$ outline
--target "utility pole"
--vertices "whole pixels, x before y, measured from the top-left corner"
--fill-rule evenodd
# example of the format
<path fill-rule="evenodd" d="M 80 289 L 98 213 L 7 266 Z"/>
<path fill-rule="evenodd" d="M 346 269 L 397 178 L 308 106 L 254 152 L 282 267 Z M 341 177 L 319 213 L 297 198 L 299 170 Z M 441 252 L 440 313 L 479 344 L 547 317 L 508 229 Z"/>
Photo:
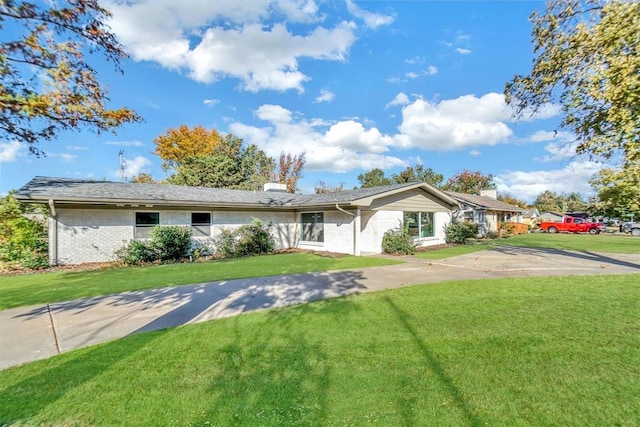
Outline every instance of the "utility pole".
<path fill-rule="evenodd" d="M 125 170 L 126 162 L 124 159 L 124 150 L 120 150 L 119 153 L 120 173 L 120 178 L 122 182 L 125 182 Z"/>

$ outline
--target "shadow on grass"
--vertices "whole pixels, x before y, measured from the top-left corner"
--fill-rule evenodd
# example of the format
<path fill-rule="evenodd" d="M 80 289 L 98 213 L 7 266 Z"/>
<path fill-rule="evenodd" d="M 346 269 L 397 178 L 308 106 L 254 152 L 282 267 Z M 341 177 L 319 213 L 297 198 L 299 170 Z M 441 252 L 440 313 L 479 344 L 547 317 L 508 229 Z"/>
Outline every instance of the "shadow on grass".
<path fill-rule="evenodd" d="M 430 351 L 418 334 L 409 321 L 410 317 L 403 311 L 388 297 L 383 298 L 392 310 L 401 325 L 412 338 L 416 346 L 423 356 L 427 364 L 428 368 L 432 371 L 443 386 L 470 425 L 479 426 L 483 424 L 473 410 L 465 400 L 462 393 L 448 375 L 436 356 Z M 402 399 L 398 402 L 399 412 L 403 419 L 403 425 L 414 425 L 414 415 L 415 409 L 411 406 L 416 403 L 406 399 Z"/>
<path fill-rule="evenodd" d="M 503 245 L 495 245 L 491 250 L 507 255 L 525 255 L 539 257 L 569 257 L 597 263 L 607 264 L 636 269 L 640 269 L 640 264 L 619 259 L 599 253 L 587 251 L 577 251 L 546 248 L 537 248 Z"/>
<path fill-rule="evenodd" d="M 59 356 L 55 359 L 35 363 L 19 369 L 18 374 L 26 373 L 27 377 L 7 387 L 0 387 L 0 425 L 36 425 L 33 419 L 50 405 L 63 398 L 66 394 L 90 381 L 124 359 L 130 357 L 156 339 L 161 334 L 144 334 L 132 340 L 125 340 L 110 344 Z M 38 369 L 43 364 L 50 367 L 45 370 Z"/>

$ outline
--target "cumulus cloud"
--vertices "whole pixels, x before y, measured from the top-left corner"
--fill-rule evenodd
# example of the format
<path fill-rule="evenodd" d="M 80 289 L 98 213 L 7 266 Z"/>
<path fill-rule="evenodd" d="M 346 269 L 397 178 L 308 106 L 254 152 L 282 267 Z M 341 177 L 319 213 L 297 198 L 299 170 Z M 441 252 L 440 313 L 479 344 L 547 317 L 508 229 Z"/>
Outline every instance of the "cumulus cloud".
<path fill-rule="evenodd" d="M 151 165 L 151 161 L 143 156 L 137 156 L 132 159 L 126 159 L 124 163 L 125 166 L 124 171 L 124 176 L 130 178 L 135 176 L 144 171 L 146 167 Z M 111 173 L 114 176 L 120 177 L 121 172 L 119 169 Z"/>
<path fill-rule="evenodd" d="M 23 154 L 26 149 L 24 145 L 18 141 L 12 141 L 10 142 L 0 142 L 0 163 L 4 163 L 11 162 L 17 159 L 17 157 Z"/>
<path fill-rule="evenodd" d="M 221 101 L 218 99 L 205 99 L 204 101 L 203 99 L 203 104 L 208 106 L 211 107 L 212 107 L 220 103 Z"/>
<path fill-rule="evenodd" d="M 252 126 L 237 122 L 230 124 L 229 128 L 232 133 L 242 138 L 249 143 L 254 143 L 272 157 L 276 157 L 283 151 L 295 154 L 305 152 L 307 161 L 304 168 L 310 171 L 329 171 L 339 173 L 356 169 L 387 168 L 407 165 L 404 161 L 396 157 L 385 154 L 394 143 L 393 137 L 384 134 L 374 127 L 367 128 L 361 123 L 352 119 L 330 123 L 320 120 L 305 120 L 284 107 L 276 105 L 263 105 L 256 110 L 255 116 L 269 123 L 263 127 Z"/>
<path fill-rule="evenodd" d="M 392 23 L 395 19 L 395 17 L 390 15 L 386 15 L 374 13 L 361 9 L 351 0 L 347 0 L 346 4 L 349 12 L 356 17 L 363 20 L 366 26 L 369 28 L 375 29 L 381 26 L 388 25 Z"/>
<path fill-rule="evenodd" d="M 385 107 L 385 108 L 389 108 L 394 106 L 405 105 L 409 104 L 411 102 L 410 101 L 407 95 L 401 92 L 396 95 L 393 100 L 388 103 Z"/>
<path fill-rule="evenodd" d="M 136 2 L 111 2 L 107 7 L 114 13 L 109 25 L 135 61 L 153 61 L 168 69 L 185 72 L 189 77 L 198 82 L 211 83 L 224 78 L 235 78 L 240 80 L 242 89 L 253 92 L 266 89 L 282 91 L 293 89 L 303 92 L 303 83 L 310 78 L 299 69 L 299 59 L 304 58 L 319 60 L 344 61 L 355 39 L 353 22 L 341 22 L 332 28 L 316 27 L 301 34 L 295 34 L 284 24 L 264 25 L 265 21 L 274 14 L 283 14 L 287 23 L 311 23 L 323 20 L 314 1 L 292 0 L 267 1 L 201 2 L 166 0 L 161 2 L 147 0 Z M 372 16 L 365 20 L 377 22 Z"/>
<path fill-rule="evenodd" d="M 514 133 L 505 122 L 511 117 L 511 113 L 504 100 L 504 96 L 497 93 L 489 93 L 479 98 L 473 95 L 467 95 L 451 100 L 444 100 L 438 103 L 430 102 L 420 98 L 402 108 L 403 120 L 399 127 L 400 134 L 395 137 L 400 145 L 408 148 L 417 147 L 428 150 L 443 151 L 457 150 L 485 145 L 494 145 L 504 141 Z"/>
<path fill-rule="evenodd" d="M 426 75 L 430 76 L 434 75 L 438 73 L 438 69 L 436 66 L 430 65 L 424 73 Z"/>
<path fill-rule="evenodd" d="M 335 98 L 336 95 L 332 92 L 326 89 L 322 89 L 320 92 L 320 95 L 315 98 L 314 102 L 317 103 L 327 102 L 328 103 L 332 102 Z"/>
<path fill-rule="evenodd" d="M 464 48 L 456 48 L 456 51 L 460 54 L 464 55 L 471 54 L 472 52 L 472 50 Z"/>
<path fill-rule="evenodd" d="M 497 185 L 499 191 L 517 195 L 518 197 L 532 202 L 538 195 L 547 190 L 549 190 L 560 194 L 565 193 L 577 192 L 581 194 L 589 194 L 593 191 L 588 181 L 603 168 L 603 164 L 589 161 L 575 161 L 570 163 L 562 169 L 530 171 L 513 171 L 502 174 L 498 174 L 494 179 Z"/>

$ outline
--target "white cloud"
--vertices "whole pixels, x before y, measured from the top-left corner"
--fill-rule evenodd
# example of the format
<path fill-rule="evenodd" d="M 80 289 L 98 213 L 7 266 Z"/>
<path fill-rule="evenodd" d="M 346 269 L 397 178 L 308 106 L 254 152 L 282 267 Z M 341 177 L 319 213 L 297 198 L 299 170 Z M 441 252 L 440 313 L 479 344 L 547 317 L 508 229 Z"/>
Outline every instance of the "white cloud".
<path fill-rule="evenodd" d="M 456 48 L 456 51 L 460 54 L 464 55 L 471 54 L 472 52 L 472 50 L 464 48 Z"/>
<path fill-rule="evenodd" d="M 143 156 L 137 156 L 132 159 L 125 159 L 125 163 L 124 174 L 125 177 L 131 178 L 137 175 L 141 172 L 145 170 L 146 167 L 151 165 L 151 161 Z M 118 170 L 111 172 L 115 176 L 120 177 L 121 172 L 118 168 Z"/>
<path fill-rule="evenodd" d="M 147 0 L 135 3 L 113 2 L 107 6 L 114 13 L 109 25 L 135 61 L 153 61 L 168 69 L 179 71 L 185 70 L 188 76 L 198 82 L 211 83 L 224 78 L 236 78 L 240 80 L 242 89 L 253 92 L 268 89 L 282 91 L 293 89 L 303 92 L 303 83 L 310 78 L 298 69 L 299 59 L 308 58 L 319 60 L 344 61 L 355 39 L 355 23 L 342 22 L 329 29 L 319 26 L 301 35 L 292 33 L 284 24 L 262 25 L 272 14 L 284 14 L 286 23 L 308 23 L 323 20 L 314 1 L 308 0 L 210 2 L 166 0 L 162 2 Z"/>
<path fill-rule="evenodd" d="M 497 175 L 494 179 L 497 185 L 499 191 L 517 195 L 517 197 L 529 201 L 533 201 L 538 195 L 547 190 L 555 192 L 559 194 L 566 193 L 577 192 L 584 195 L 590 194 L 593 190 L 589 184 L 589 180 L 604 166 L 600 163 L 588 161 L 576 161 L 570 163 L 565 167 L 561 169 L 531 171 L 527 172 L 521 171 L 513 171 Z"/>
<path fill-rule="evenodd" d="M 333 101 L 334 100 L 336 95 L 332 92 L 326 89 L 322 89 L 320 92 L 320 95 L 315 98 L 314 102 L 317 103 L 327 102 L 329 103 Z"/>
<path fill-rule="evenodd" d="M 81 146 L 69 145 L 71 146 L 66 146 L 67 151 L 68 150 L 81 151 L 88 151 L 89 149 L 89 147 Z"/>
<path fill-rule="evenodd" d="M 208 106 L 211 107 L 212 107 L 220 103 L 221 101 L 218 99 L 205 99 L 204 101 L 203 99 L 203 104 Z"/>
<path fill-rule="evenodd" d="M 419 77 L 420 75 L 417 73 L 413 72 L 409 72 L 405 74 L 406 77 L 410 79 L 414 79 Z"/>
<path fill-rule="evenodd" d="M 12 141 L 10 142 L 0 142 L 0 163 L 4 163 L 11 162 L 17 159 L 17 157 L 23 154 L 26 149 L 24 145 L 17 141 Z"/>
<path fill-rule="evenodd" d="M 476 149 L 474 149 L 469 152 L 469 155 L 476 157 L 481 155 L 481 152 Z"/>
<path fill-rule="evenodd" d="M 396 95 L 393 100 L 388 103 L 385 107 L 385 108 L 389 108 L 395 106 L 402 105 L 406 105 L 410 103 L 410 101 L 407 95 L 401 92 Z"/>
<path fill-rule="evenodd" d="M 418 64 L 422 64 L 427 60 L 423 57 L 415 57 L 413 58 L 405 59 L 405 63 L 413 65 Z"/>
<path fill-rule="evenodd" d="M 381 26 L 388 25 L 392 23 L 395 19 L 395 17 L 390 15 L 386 15 L 374 13 L 361 9 L 351 0 L 347 0 L 346 4 L 347 4 L 348 11 L 356 17 L 363 20 L 367 27 L 375 29 Z"/>
<path fill-rule="evenodd" d="M 436 66 L 430 65 L 424 73 L 426 75 L 430 76 L 434 75 L 438 73 L 438 69 Z"/>
<path fill-rule="evenodd" d="M 473 95 L 467 95 L 451 100 L 444 100 L 438 103 L 433 103 L 419 98 L 402 109 L 403 120 L 399 127 L 401 134 L 395 137 L 399 145 L 407 147 L 418 147 L 423 149 L 441 151 L 457 150 L 485 145 L 494 145 L 504 141 L 514 133 L 505 122 L 512 116 L 505 103 L 503 95 L 496 93 L 489 93 L 479 98 Z"/>
<path fill-rule="evenodd" d="M 133 146 L 140 147 L 144 146 L 144 143 L 140 141 L 136 140 L 131 140 L 133 141 L 109 141 L 105 142 L 106 145 L 123 146 Z"/>
<path fill-rule="evenodd" d="M 562 131 L 561 132 L 540 130 L 534 133 L 527 138 L 531 142 L 542 142 L 555 141 L 570 142 L 575 140 L 575 136 L 571 133 Z"/>
<path fill-rule="evenodd" d="M 74 161 L 77 157 L 77 155 L 68 153 L 48 153 L 47 156 L 51 158 L 58 158 L 63 160 L 64 162 L 69 163 Z"/>
<path fill-rule="evenodd" d="M 339 173 L 357 169 L 388 168 L 407 165 L 404 161 L 398 158 L 384 154 L 394 142 L 391 136 L 382 134 L 376 127 L 366 128 L 363 124 L 355 120 L 346 120 L 330 123 L 320 120 L 305 120 L 288 110 L 278 105 L 262 105 L 255 113 L 257 117 L 270 123 L 263 127 L 250 126 L 239 122 L 231 123 L 229 128 L 232 133 L 242 138 L 249 143 L 254 143 L 264 150 L 269 156 L 276 157 L 283 151 L 295 154 L 305 152 L 307 161 L 304 168 L 310 171 L 329 171 Z"/>

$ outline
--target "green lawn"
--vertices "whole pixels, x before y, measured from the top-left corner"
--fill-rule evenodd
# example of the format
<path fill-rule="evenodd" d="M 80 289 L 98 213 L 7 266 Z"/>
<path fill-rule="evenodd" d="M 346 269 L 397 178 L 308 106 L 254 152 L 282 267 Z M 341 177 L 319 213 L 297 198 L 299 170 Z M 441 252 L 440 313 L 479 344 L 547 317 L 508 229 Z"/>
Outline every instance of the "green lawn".
<path fill-rule="evenodd" d="M 640 253 L 640 238 L 622 235 L 612 235 L 602 234 L 598 235 L 580 234 L 567 234 L 532 233 L 492 240 L 471 240 L 468 244 L 419 253 L 415 256 L 430 259 L 440 259 L 493 248 L 502 245 L 536 248 L 546 248 L 562 250 L 630 254 Z"/>
<path fill-rule="evenodd" d="M 322 301 L 133 336 L 0 372 L 0 425 L 183 426 L 220 425 L 248 426 L 315 425 L 321 426 L 502 425 L 625 426 L 640 425 L 640 274 L 609 276 L 534 278 L 455 282 L 398 289 Z"/>
<path fill-rule="evenodd" d="M 119 268 L 110 268 L 91 271 L 65 272 L 56 272 L 11 276 L 0 276 L 0 310 L 14 307 L 62 301 L 121 292 L 241 278 L 357 268 L 393 264 L 398 262 L 380 258 L 347 256 L 334 258 L 306 253 L 289 253 L 201 263 L 179 264 L 171 264 L 143 267 Z"/>

